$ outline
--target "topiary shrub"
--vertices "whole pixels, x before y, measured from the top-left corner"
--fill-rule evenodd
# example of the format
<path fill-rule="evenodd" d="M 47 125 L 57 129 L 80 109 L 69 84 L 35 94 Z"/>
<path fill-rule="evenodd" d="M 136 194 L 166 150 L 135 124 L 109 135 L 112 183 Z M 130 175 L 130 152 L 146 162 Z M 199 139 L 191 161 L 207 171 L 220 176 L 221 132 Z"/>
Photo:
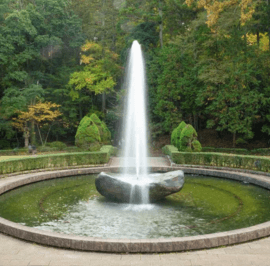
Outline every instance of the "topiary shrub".
<path fill-rule="evenodd" d="M 179 151 L 192 152 L 192 151 L 199 152 L 203 149 L 200 143 L 197 139 L 197 133 L 193 126 L 182 121 L 177 128 L 174 129 L 171 136 L 171 144 L 175 146 Z"/>
<path fill-rule="evenodd" d="M 192 151 L 192 142 L 196 140 L 197 138 L 197 133 L 193 126 L 189 124 L 185 126 L 181 132 L 180 140 L 179 142 L 178 149 L 181 151 Z"/>
<path fill-rule="evenodd" d="M 102 143 L 105 144 L 111 144 L 111 133 L 104 122 L 99 119 L 98 117 L 94 112 L 90 117 L 90 118 L 97 126 L 98 127 L 101 140 Z"/>
<path fill-rule="evenodd" d="M 101 140 L 99 131 L 98 126 L 94 123 L 90 117 L 86 116 L 81 120 L 75 136 L 75 144 L 76 146 L 85 150 L 96 151 L 100 149 L 101 145 Z"/>
<path fill-rule="evenodd" d="M 111 134 L 105 123 L 101 121 L 95 113 L 93 113 L 90 117 L 86 116 L 82 119 L 77 130 L 77 132 L 75 138 L 75 144 L 76 146 L 85 150 L 95 151 L 99 150 L 102 144 L 110 144 L 111 142 Z"/>
<path fill-rule="evenodd" d="M 185 129 L 186 124 L 183 120 L 178 126 L 178 127 L 173 130 L 171 137 L 171 144 L 178 148 L 179 150 L 180 148 L 180 139 L 181 133 L 183 129 L 184 127 Z"/>
<path fill-rule="evenodd" d="M 194 140 L 192 143 L 192 147 L 195 152 L 201 152 L 202 151 L 202 147 L 200 142 L 198 140 Z"/>

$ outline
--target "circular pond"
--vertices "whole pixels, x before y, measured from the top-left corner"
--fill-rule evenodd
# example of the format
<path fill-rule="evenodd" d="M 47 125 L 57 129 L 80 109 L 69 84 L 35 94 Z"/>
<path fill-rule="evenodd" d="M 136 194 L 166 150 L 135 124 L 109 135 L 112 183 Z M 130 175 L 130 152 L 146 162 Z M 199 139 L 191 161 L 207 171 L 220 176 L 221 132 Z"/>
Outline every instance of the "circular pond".
<path fill-rule="evenodd" d="M 80 176 L 49 180 L 21 187 L 8 192 L 0 196 L 0 216 L 8 220 L 38 229 L 82 236 L 87 236 L 103 238 L 141 239 L 150 238 L 166 238 L 201 235 L 243 228 L 265 222 L 270 220 L 270 191 L 256 186 L 235 181 L 204 176 L 197 176 L 185 175 L 186 179 L 185 185 L 181 191 L 157 203 L 146 205 L 132 205 L 109 202 L 96 191 L 94 182 L 96 175 L 84 175 Z"/>

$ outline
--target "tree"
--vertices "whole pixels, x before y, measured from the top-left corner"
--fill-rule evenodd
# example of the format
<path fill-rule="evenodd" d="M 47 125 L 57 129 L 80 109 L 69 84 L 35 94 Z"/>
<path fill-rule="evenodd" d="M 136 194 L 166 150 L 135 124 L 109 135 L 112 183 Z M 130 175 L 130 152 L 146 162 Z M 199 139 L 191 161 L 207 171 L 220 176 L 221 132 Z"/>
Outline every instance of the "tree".
<path fill-rule="evenodd" d="M 114 87 L 116 84 L 116 80 L 120 73 L 121 69 L 119 65 L 117 64 L 118 56 L 117 54 L 107 49 L 103 49 L 101 45 L 91 42 L 87 41 L 85 45 L 83 45 L 81 49 L 82 53 L 81 58 L 82 70 L 72 73 L 70 79 L 69 84 L 71 88 L 70 94 L 73 100 L 80 98 L 80 92 L 86 95 L 94 96 L 100 94 L 112 92 Z"/>
<path fill-rule="evenodd" d="M 40 0 L 18 1 L 8 0 L 6 1 L 1 1 L 0 24 L 0 97 L 3 97 L 1 101 L 1 120 L 4 126 L 1 128 L 10 132 L 11 124 L 11 117 L 14 116 L 14 111 L 26 111 L 29 104 L 35 105 L 37 99 L 41 99 L 46 96 L 47 100 L 63 104 L 63 109 L 70 107 L 70 95 L 65 96 L 66 101 L 62 102 L 63 98 L 56 98 L 58 90 L 67 90 L 66 86 L 68 82 L 70 73 L 74 72 L 79 63 L 79 57 L 80 47 L 84 41 L 84 37 L 81 27 L 81 21 L 74 13 L 71 9 L 70 2 L 66 0 Z M 32 97 L 28 90 L 36 90 L 36 97 Z M 78 106 L 73 106 L 73 112 L 79 113 Z M 31 142 L 34 143 L 34 133 L 32 129 Z M 64 113 L 68 116 L 68 112 Z"/>
<path fill-rule="evenodd" d="M 224 10 L 233 6 L 238 6 L 240 10 L 241 14 L 240 19 L 242 25 L 244 25 L 247 21 L 251 19 L 257 5 L 259 1 L 245 0 L 232 0 L 224 1 L 206 0 L 208 1 L 202 0 L 187 0 L 185 1 L 188 6 L 192 6 L 192 4 L 194 4 L 199 8 L 204 8 L 207 12 L 207 17 L 206 24 L 210 27 L 211 27 L 215 26 L 218 20 L 220 15 Z"/>
<path fill-rule="evenodd" d="M 83 31 L 86 35 L 87 39 L 91 41 L 94 41 L 109 49 L 113 51 L 117 50 L 116 44 L 117 40 L 117 18 L 119 10 L 123 6 L 125 1 L 120 1 L 106 0 L 99 0 L 95 1 L 89 0 L 72 0 L 71 2 L 72 10 L 82 18 Z"/>
<path fill-rule="evenodd" d="M 24 133 L 25 143 L 25 147 L 28 147 L 30 132 L 28 124 L 32 122 L 37 126 L 38 131 L 41 143 L 43 146 L 46 144 L 51 128 L 53 124 L 62 113 L 58 109 L 59 105 L 49 102 L 40 102 L 36 104 L 29 106 L 27 112 L 18 111 L 18 118 L 13 118 L 13 126 Z M 46 127 L 45 137 L 42 137 L 41 129 Z"/>

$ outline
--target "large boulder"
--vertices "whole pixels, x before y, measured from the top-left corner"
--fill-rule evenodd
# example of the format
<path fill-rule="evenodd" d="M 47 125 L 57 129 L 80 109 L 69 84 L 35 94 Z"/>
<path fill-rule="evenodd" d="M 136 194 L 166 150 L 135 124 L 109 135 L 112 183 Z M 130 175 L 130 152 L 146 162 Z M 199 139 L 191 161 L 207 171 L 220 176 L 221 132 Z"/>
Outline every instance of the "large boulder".
<path fill-rule="evenodd" d="M 130 179 L 124 178 L 118 174 L 114 174 L 101 172 L 98 176 L 95 181 L 96 188 L 100 194 L 109 199 L 114 201 L 121 202 L 130 202 L 131 198 L 131 193 L 135 195 L 132 202 L 134 203 L 138 203 L 142 202 L 141 196 L 143 191 L 149 191 L 149 201 L 154 202 L 160 200 L 169 195 L 180 191 L 184 184 L 184 176 L 183 171 L 179 170 L 177 171 L 170 172 L 159 174 L 149 174 L 147 180 L 150 180 L 146 183 L 138 181 L 137 183 L 135 177 Z M 142 185 L 140 184 L 145 183 Z"/>

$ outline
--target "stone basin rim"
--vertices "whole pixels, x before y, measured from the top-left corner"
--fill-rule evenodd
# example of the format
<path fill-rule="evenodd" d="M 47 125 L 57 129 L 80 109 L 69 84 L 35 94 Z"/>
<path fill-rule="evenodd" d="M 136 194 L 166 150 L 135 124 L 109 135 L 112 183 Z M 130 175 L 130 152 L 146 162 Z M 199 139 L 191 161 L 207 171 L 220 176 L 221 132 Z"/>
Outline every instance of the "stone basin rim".
<path fill-rule="evenodd" d="M 117 253 L 145 253 L 172 252 L 205 249 L 241 243 L 269 236 L 270 234 L 270 221 L 245 228 L 217 233 L 194 236 L 182 237 L 150 239 L 108 239 L 70 235 L 41 230 L 18 224 L 0 217 L 0 232 L 17 238 L 49 246 L 85 251 L 93 251 Z M 117 172 L 119 167 L 106 167 L 101 167 L 81 168 L 24 174 L 8 177 L 0 180 L 0 195 L 8 191 L 21 186 L 45 180 L 70 176 L 88 174 L 100 173 L 101 171 L 112 172 Z M 178 170 L 182 170 L 188 174 L 199 174 L 237 180 L 251 183 L 265 188 L 270 190 L 270 178 L 263 175 L 239 172 L 239 168 L 234 171 L 220 170 L 205 168 L 199 168 L 180 166 L 167 167 L 152 167 L 151 171 L 160 171 L 164 172 Z"/>

